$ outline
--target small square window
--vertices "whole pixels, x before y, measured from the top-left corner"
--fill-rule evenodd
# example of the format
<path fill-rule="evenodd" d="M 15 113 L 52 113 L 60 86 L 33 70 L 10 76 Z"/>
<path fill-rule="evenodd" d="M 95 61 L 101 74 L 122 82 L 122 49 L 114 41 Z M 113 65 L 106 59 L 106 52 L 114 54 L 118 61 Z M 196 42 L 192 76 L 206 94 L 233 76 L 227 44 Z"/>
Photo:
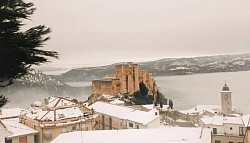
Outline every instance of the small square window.
<path fill-rule="evenodd" d="M 136 128 L 139 129 L 139 125 L 136 125 Z"/>
<path fill-rule="evenodd" d="M 221 143 L 221 141 L 217 140 L 215 140 L 215 143 Z"/>
<path fill-rule="evenodd" d="M 230 130 L 232 130 L 232 127 L 230 127 Z"/>

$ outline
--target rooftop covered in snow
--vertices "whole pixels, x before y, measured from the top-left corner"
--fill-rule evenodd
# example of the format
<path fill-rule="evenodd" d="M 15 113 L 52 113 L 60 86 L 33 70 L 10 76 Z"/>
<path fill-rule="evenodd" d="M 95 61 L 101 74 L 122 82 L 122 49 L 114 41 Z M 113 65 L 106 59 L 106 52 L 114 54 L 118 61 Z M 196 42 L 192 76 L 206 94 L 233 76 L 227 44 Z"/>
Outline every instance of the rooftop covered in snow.
<path fill-rule="evenodd" d="M 22 110 L 23 112 L 24 110 L 25 109 L 17 108 L 12 108 L 8 109 L 0 108 L 0 119 L 4 119 L 13 118 L 19 117 L 19 116 Z"/>
<path fill-rule="evenodd" d="M 73 141 L 74 139 L 74 143 L 155 143 L 200 143 L 211 142 L 211 134 L 209 130 L 208 129 L 194 128 L 186 128 L 174 127 L 168 128 L 170 127 L 163 127 L 165 128 L 149 129 L 126 130 L 115 130 L 85 131 L 81 132 L 81 131 L 74 132 L 62 134 L 52 141 L 51 143 L 68 143 Z"/>
<path fill-rule="evenodd" d="M 203 113 L 207 111 L 208 112 L 214 113 L 218 113 L 221 112 L 221 106 L 219 105 L 198 105 L 190 109 L 186 110 L 179 111 L 182 112 L 180 113 L 192 115 L 193 114 L 198 114 L 198 115 Z"/>
<path fill-rule="evenodd" d="M 0 121 L 5 125 L 5 126 L 7 130 L 6 137 L 7 138 L 11 138 L 19 136 L 23 136 L 33 134 L 39 133 L 37 131 L 30 128 L 24 125 L 19 122 L 19 118 L 13 118 L 11 119 L 5 119 Z"/>
<path fill-rule="evenodd" d="M 46 122 L 47 127 L 48 126 L 53 124 L 60 125 L 57 123 L 65 121 L 68 119 L 72 119 L 72 123 L 76 123 L 77 120 L 79 122 L 94 118 L 96 116 L 92 115 L 92 110 L 86 108 L 83 104 L 77 103 L 69 99 L 61 97 L 49 97 L 51 98 L 45 100 L 44 103 L 35 102 L 33 106 L 26 110 L 21 113 L 21 117 L 23 120 L 23 118 L 31 120 L 39 121 L 41 122 L 39 122 L 41 126 L 44 126 L 43 122 Z M 70 124 L 70 121 L 66 123 Z"/>
<path fill-rule="evenodd" d="M 243 125 L 242 118 L 240 117 L 233 117 L 217 116 L 212 116 L 214 117 L 209 117 L 201 118 L 200 120 L 206 125 L 218 125 L 220 126 L 224 124 L 232 124 Z"/>
<path fill-rule="evenodd" d="M 159 114 L 157 110 L 155 109 L 148 111 L 148 112 L 137 110 L 123 106 L 113 105 L 108 103 L 100 102 L 96 102 L 90 106 L 89 107 L 94 109 L 94 111 L 104 114 L 114 117 L 126 120 L 128 120 L 143 124 L 144 125 L 150 122 L 159 117 Z"/>

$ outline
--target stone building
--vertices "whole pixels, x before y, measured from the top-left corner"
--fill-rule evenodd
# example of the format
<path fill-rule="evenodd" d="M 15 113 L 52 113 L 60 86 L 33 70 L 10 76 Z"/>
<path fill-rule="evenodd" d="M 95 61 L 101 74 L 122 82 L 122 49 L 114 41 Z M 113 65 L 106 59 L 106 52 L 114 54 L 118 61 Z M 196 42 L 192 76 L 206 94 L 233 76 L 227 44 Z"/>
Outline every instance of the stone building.
<path fill-rule="evenodd" d="M 149 90 L 148 94 L 150 95 L 154 95 L 154 94 L 158 89 L 155 79 L 153 78 L 149 72 L 145 71 L 139 71 L 138 68 L 138 64 L 132 63 L 133 62 L 129 62 L 126 64 L 121 64 L 116 66 L 116 75 L 113 77 L 106 78 L 98 80 L 94 80 L 93 79 L 91 88 L 92 90 L 92 95 L 97 96 L 103 94 L 113 95 L 114 96 L 118 94 L 118 93 L 131 95 L 136 92 L 139 91 L 139 86 L 140 82 L 144 83 L 145 85 Z"/>
<path fill-rule="evenodd" d="M 28 109 L 22 112 L 20 116 L 20 122 L 25 125 L 37 131 L 38 131 L 37 142 L 42 143 L 48 143 L 62 133 L 71 132 L 81 130 L 93 130 L 95 125 L 95 119 L 96 117 L 90 109 L 85 107 L 84 105 L 76 102 L 76 101 L 61 97 L 50 97 L 42 102 L 36 102 Z"/>

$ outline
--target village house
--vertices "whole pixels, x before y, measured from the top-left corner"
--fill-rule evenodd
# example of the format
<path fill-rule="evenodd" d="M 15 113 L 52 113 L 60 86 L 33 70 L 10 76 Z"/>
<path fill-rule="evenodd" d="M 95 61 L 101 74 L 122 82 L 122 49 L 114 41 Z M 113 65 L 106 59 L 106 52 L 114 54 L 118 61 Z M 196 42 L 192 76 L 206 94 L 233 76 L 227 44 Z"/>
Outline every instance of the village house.
<path fill-rule="evenodd" d="M 201 118 L 199 119 L 199 123 L 201 127 L 208 128 L 211 130 L 212 134 L 212 143 L 243 143 L 243 141 L 245 134 L 245 127 L 244 125 L 241 117 L 234 117 L 218 116 L 215 116 L 211 117 L 207 117 Z"/>
<path fill-rule="evenodd" d="M 116 75 L 113 76 L 115 77 L 108 77 L 103 79 L 95 80 L 92 81 L 91 90 L 92 88 L 92 95 L 90 99 L 88 100 L 94 100 L 101 95 L 104 94 L 115 96 L 120 93 L 120 94 L 127 95 L 132 95 L 136 92 L 139 91 L 139 84 L 142 83 L 147 87 L 149 91 L 148 94 L 153 96 L 156 92 L 158 89 L 157 85 L 155 80 L 149 72 L 145 71 L 139 71 L 138 68 L 138 64 L 132 63 L 133 62 L 129 62 L 126 64 L 121 64 L 116 66 Z"/>
<path fill-rule="evenodd" d="M 73 139 L 75 143 L 210 143 L 211 141 L 211 135 L 209 130 L 208 129 L 196 128 L 191 128 L 171 127 L 161 127 L 156 129 L 152 129 L 124 130 L 115 130 L 93 131 L 87 131 L 89 132 L 84 131 L 80 131 L 69 133 L 62 134 L 60 135 L 54 140 L 50 143 L 67 143 L 72 142 Z"/>
<path fill-rule="evenodd" d="M 26 126 L 19 122 L 19 118 L 12 118 L 8 119 L 5 119 L 0 121 L 0 143 L 39 143 L 36 141 L 37 133 L 38 133 L 37 131 Z"/>
<path fill-rule="evenodd" d="M 113 105 L 108 103 L 101 102 L 97 102 L 89 106 L 99 115 L 96 119 L 97 125 L 96 124 L 96 129 L 101 130 L 108 130 L 129 129 L 137 129 L 152 128 L 156 128 L 160 126 L 160 119 L 159 112 L 155 109 L 148 111 L 142 111 L 131 108 L 124 106 Z"/>
<path fill-rule="evenodd" d="M 74 100 L 70 100 L 69 98 L 57 97 L 50 97 L 42 102 L 36 102 L 28 109 L 22 112 L 20 116 L 20 121 L 25 125 L 39 132 L 38 133 L 37 139 L 39 143 L 48 143 L 62 133 L 71 132 L 79 130 L 93 130 L 95 125 L 95 119 L 96 115 L 93 114 L 92 110 L 88 109 L 83 105 Z"/>

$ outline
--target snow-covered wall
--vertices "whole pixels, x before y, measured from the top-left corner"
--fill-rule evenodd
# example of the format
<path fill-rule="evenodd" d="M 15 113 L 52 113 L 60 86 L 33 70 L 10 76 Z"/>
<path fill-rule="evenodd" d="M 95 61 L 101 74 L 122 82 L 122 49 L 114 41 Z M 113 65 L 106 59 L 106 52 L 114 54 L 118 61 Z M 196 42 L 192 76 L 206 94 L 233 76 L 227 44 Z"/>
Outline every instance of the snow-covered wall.
<path fill-rule="evenodd" d="M 0 125 L 0 143 L 5 143 L 5 129 L 3 127 L 2 129 Z"/>

